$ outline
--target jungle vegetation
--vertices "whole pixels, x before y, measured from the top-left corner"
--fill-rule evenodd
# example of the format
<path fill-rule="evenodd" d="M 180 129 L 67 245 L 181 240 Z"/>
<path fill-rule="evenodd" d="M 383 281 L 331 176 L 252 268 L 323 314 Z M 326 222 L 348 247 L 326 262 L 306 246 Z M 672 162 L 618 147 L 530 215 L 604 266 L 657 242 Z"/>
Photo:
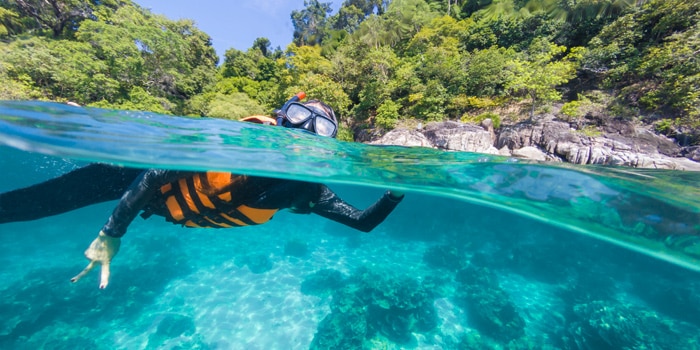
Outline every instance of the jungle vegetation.
<path fill-rule="evenodd" d="M 306 91 L 308 96 L 326 101 L 336 109 L 344 126 L 343 139 L 352 139 L 352 130 L 371 128 L 386 130 L 415 122 L 447 120 L 478 121 L 488 117 L 496 122 L 522 120 L 542 112 L 555 111 L 560 118 L 596 123 L 603 116 L 654 124 L 659 132 L 668 134 L 700 128 L 700 0 L 344 0 L 335 12 L 330 2 L 304 0 L 304 7 L 289 15 L 295 30 L 289 46 L 272 48 L 269 39 L 258 37 L 246 51 L 230 48 L 220 63 L 208 36 L 188 20 L 172 20 L 152 13 L 130 0 L 0 0 L 0 99 L 34 99 L 76 102 L 87 106 L 235 119 L 252 114 L 268 114 L 297 91 Z"/>

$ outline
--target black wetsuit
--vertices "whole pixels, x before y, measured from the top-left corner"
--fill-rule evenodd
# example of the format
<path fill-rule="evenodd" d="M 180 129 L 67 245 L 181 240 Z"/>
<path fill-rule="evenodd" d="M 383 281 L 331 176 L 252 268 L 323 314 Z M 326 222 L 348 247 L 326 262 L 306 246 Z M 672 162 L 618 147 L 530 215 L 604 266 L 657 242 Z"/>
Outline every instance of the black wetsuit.
<path fill-rule="evenodd" d="M 28 187 L 0 194 L 0 223 L 31 220 L 57 214 L 104 201 L 120 199 L 119 203 L 103 228 L 106 234 L 115 237 L 124 235 L 129 224 L 143 209 L 148 216 L 152 214 L 166 216 L 166 208 L 163 202 L 164 198 L 160 191 L 161 187 L 179 179 L 189 177 L 197 173 L 155 169 L 148 170 L 118 167 L 101 164 L 92 164 L 43 183 Z M 247 177 L 245 185 L 235 189 L 237 201 L 234 205 L 244 204 L 254 208 L 266 208 L 289 209 L 296 213 L 314 213 L 361 231 L 368 232 L 382 222 L 403 198 L 393 198 L 388 191 L 376 202 L 365 210 L 358 210 L 341 199 L 325 185 L 316 183 L 263 177 Z"/>

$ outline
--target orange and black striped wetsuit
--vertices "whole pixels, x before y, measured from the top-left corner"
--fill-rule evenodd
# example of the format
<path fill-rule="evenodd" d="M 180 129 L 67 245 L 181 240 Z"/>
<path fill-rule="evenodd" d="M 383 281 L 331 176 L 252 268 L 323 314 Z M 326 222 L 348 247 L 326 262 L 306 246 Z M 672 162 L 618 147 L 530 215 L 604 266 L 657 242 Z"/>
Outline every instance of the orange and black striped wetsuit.
<path fill-rule="evenodd" d="M 106 234 L 115 237 L 124 235 L 129 225 L 138 214 L 143 211 L 142 216 L 159 215 L 171 222 L 191 227 L 216 227 L 221 228 L 261 224 L 269 220 L 276 211 L 289 208 L 296 213 L 314 213 L 364 232 L 369 232 L 386 218 L 402 199 L 393 197 L 387 192 L 376 202 L 364 210 L 357 209 L 345 202 L 323 184 L 292 180 L 209 172 L 189 172 L 155 169 L 144 170 L 118 167 L 101 164 L 93 164 L 41 184 L 0 194 L 0 223 L 15 221 L 31 220 L 72 210 L 80 207 L 108 200 L 121 199 L 103 228 Z"/>

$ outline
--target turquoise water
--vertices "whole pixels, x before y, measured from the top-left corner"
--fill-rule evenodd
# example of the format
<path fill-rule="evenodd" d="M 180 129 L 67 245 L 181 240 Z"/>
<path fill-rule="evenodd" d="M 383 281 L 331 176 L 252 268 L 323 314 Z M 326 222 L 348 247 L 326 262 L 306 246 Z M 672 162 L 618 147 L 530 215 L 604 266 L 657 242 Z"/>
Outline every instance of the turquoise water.
<path fill-rule="evenodd" d="M 488 155 L 347 143 L 281 128 L 212 119 L 177 118 L 142 112 L 118 112 L 34 102 L 1 102 L 0 113 L 0 192 L 39 183 L 91 162 L 105 162 L 136 167 L 223 171 L 324 182 L 349 203 L 364 209 L 388 188 L 403 189 L 407 196 L 387 220 L 367 235 L 315 216 L 279 212 L 269 224 L 227 230 L 185 229 L 156 218 L 134 220 L 112 265 L 112 278 L 108 289 L 99 291 L 96 272 L 73 285 L 68 280 L 84 267 L 83 252 L 112 211 L 115 201 L 36 221 L 0 224 L 0 313 L 0 348 L 130 348 L 273 349 L 340 348 L 412 349 L 519 348 L 605 349 L 636 348 L 700 348 L 700 173 L 536 163 Z"/>

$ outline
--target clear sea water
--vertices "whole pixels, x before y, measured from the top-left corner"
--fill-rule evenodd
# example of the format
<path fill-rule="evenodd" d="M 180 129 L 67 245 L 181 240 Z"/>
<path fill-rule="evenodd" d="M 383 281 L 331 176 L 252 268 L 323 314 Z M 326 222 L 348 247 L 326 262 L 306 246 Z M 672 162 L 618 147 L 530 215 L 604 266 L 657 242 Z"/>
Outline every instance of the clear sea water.
<path fill-rule="evenodd" d="M 99 291 L 96 271 L 74 285 L 68 280 L 85 266 L 83 252 L 109 216 L 116 202 L 109 202 L 34 221 L 0 224 L 0 349 L 308 349 L 700 349 L 700 173 L 539 163 L 489 155 L 341 142 L 292 130 L 216 119 L 171 117 L 142 112 L 111 111 L 35 102 L 0 102 L 0 192 L 33 185 L 95 161 L 135 167 L 210 170 L 324 182 L 351 204 L 364 209 L 389 188 L 405 190 L 407 196 L 387 220 L 370 233 L 361 233 L 316 216 L 280 212 L 266 225 L 223 230 L 181 228 L 156 217 L 134 220 L 112 265 L 110 287 Z"/>

